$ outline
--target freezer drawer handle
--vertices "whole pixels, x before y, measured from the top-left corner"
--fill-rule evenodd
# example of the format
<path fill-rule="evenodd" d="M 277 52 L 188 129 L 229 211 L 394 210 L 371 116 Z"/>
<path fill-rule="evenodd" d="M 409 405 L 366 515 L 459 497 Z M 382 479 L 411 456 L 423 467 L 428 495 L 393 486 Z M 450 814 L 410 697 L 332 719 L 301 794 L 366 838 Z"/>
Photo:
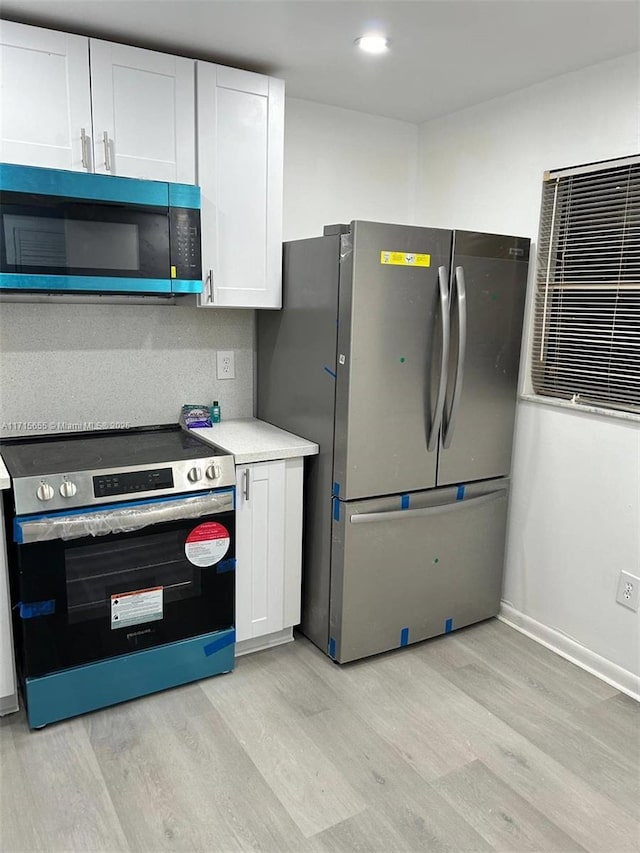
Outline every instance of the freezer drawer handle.
<path fill-rule="evenodd" d="M 463 266 L 457 266 L 455 270 L 455 277 L 457 293 L 458 328 L 458 351 L 457 366 L 454 381 L 451 408 L 448 416 L 444 417 L 443 434 L 443 449 L 449 448 L 454 433 L 456 414 L 459 407 L 462 390 L 467 337 L 467 321 L 466 288 Z"/>
<path fill-rule="evenodd" d="M 420 517 L 428 517 L 462 509 L 490 503 L 507 496 L 507 489 L 500 490 L 483 495 L 459 501 L 411 510 L 406 510 L 355 514 L 350 517 L 351 524 L 406 519 Z"/>
<path fill-rule="evenodd" d="M 433 419 L 427 442 L 427 448 L 430 452 L 436 449 L 439 432 L 442 421 L 446 393 L 450 330 L 448 276 L 447 268 L 441 265 L 438 270 L 440 298 L 440 303 L 442 330 L 442 347 L 439 385 Z"/>

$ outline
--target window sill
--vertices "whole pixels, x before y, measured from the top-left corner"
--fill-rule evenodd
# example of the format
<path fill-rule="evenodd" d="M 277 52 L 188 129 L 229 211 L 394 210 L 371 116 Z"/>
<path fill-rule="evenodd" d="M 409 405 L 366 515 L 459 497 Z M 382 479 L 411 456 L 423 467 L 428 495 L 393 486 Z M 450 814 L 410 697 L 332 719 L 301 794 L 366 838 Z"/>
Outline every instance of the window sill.
<path fill-rule="evenodd" d="M 520 400 L 562 409 L 569 410 L 575 413 L 582 414 L 596 415 L 605 418 L 640 423 L 640 413 L 628 412 L 611 409 L 607 409 L 588 404 L 578 403 L 573 403 L 569 401 L 557 398 L 548 397 L 531 393 L 521 393 L 519 397 Z"/>

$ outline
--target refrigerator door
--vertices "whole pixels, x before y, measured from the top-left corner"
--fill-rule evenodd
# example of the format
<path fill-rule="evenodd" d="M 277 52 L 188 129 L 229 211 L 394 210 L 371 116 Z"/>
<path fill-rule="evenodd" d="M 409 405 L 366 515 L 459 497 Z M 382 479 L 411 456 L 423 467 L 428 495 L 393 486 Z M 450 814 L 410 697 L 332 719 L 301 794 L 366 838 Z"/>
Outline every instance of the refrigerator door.
<path fill-rule="evenodd" d="M 330 616 L 329 655 L 339 662 L 350 661 L 422 640 L 493 616 L 498 612 L 502 581 L 508 493 L 508 480 L 495 480 L 462 488 L 438 489 L 420 493 L 344 503 L 336 501 L 339 511 L 334 512 Z"/>
<path fill-rule="evenodd" d="M 508 475 L 510 470 L 520 353 L 528 268 L 529 240 L 522 238 L 455 231 L 451 283 L 451 339 L 449 353 L 447 398 L 444 412 L 437 482 L 439 486 Z"/>
<path fill-rule="evenodd" d="M 357 221 L 351 224 L 351 234 L 343 236 L 340 269 L 338 348 L 334 453 L 334 492 L 343 500 L 429 488 L 436 483 L 438 415 L 437 404 L 439 388 L 444 402 L 445 375 L 441 370 L 448 332 L 448 278 L 452 231 Z"/>

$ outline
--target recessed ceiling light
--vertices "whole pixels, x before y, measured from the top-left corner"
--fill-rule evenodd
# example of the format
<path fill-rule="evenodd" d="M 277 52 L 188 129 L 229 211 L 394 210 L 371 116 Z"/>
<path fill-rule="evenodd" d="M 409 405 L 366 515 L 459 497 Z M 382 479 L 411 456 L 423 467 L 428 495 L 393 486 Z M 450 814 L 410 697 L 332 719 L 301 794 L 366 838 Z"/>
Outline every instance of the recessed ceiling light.
<path fill-rule="evenodd" d="M 356 39 L 354 43 L 362 50 L 368 53 L 379 54 L 386 52 L 389 48 L 390 44 L 390 39 L 382 35 L 366 35 Z"/>

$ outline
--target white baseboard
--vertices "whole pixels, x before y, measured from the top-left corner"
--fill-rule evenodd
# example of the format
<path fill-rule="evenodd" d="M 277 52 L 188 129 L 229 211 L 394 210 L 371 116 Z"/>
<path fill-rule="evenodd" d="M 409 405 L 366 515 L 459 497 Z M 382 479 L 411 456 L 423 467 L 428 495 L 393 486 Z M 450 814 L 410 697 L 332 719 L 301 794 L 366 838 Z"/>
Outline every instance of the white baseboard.
<path fill-rule="evenodd" d="M 261 636 L 255 638 L 251 638 L 237 642 L 235 648 L 235 657 L 237 657 L 287 643 L 293 641 L 293 628 L 289 627 L 277 632 Z"/>
<path fill-rule="evenodd" d="M 600 656 L 553 628 L 547 626 L 519 611 L 502 601 L 498 619 L 549 649 L 606 682 L 621 692 L 640 702 L 640 678 L 633 673 Z"/>

